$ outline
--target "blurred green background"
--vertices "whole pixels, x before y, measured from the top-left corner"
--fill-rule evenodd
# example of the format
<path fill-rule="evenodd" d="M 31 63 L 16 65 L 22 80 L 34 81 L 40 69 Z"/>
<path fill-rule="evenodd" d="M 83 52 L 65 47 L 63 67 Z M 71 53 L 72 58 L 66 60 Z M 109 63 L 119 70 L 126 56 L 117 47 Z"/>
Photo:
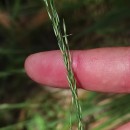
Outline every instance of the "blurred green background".
<path fill-rule="evenodd" d="M 71 93 L 67 90 L 53 89 L 48 86 L 44 87 L 35 83 L 30 79 L 27 76 L 24 71 L 24 62 L 27 56 L 30 54 L 42 51 L 53 50 L 58 49 L 57 42 L 53 33 L 52 27 L 46 12 L 44 4 L 42 0 L 0 0 L 0 130 L 68 130 L 70 121 L 70 111 Z M 81 0 L 55 0 L 56 6 L 59 13 L 60 17 L 65 19 L 68 32 L 68 34 L 73 34 L 69 38 L 70 49 L 85 49 L 105 47 L 116 46 L 129 46 L 130 42 L 130 1 L 128 0 Z M 92 92 L 87 92 L 80 89 L 79 94 L 83 111 L 83 118 L 85 126 L 85 130 L 111 130 L 130 120 L 130 95 L 122 94 L 107 94 Z M 72 116 L 71 119 L 73 123 L 73 129 L 75 130 L 75 117 Z"/>

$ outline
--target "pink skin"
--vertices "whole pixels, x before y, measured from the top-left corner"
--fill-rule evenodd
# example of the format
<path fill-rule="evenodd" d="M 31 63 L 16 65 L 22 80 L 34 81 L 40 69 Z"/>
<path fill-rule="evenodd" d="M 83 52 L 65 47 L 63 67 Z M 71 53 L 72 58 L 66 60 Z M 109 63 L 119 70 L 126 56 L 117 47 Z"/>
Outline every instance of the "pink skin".
<path fill-rule="evenodd" d="M 130 47 L 120 47 L 116 48 L 103 48 L 90 50 L 82 51 L 71 51 L 73 62 L 72 64 L 78 86 L 84 89 L 92 91 L 106 92 L 121 93 L 130 93 Z M 25 62 L 25 69 L 29 77 L 35 81 L 41 84 L 47 85 L 55 87 L 66 88 L 68 87 L 68 84 L 66 76 L 66 70 L 63 61 L 62 56 L 60 51 L 51 51 L 47 52 L 43 52 L 35 54 L 32 55 L 27 58 Z M 130 123 L 128 124 L 123 126 L 116 130 L 127 130 L 127 128 L 130 128 Z"/>
<path fill-rule="evenodd" d="M 106 48 L 96 49 L 84 51 L 72 51 L 73 64 L 73 68 L 79 87 L 81 87 L 87 90 L 104 92 L 125 93 L 130 93 L 130 48 L 121 47 L 119 48 Z M 67 87 L 68 85 L 67 79 L 66 76 L 66 71 L 63 62 L 62 56 L 60 52 L 61 51 L 51 51 L 49 52 L 43 52 L 35 54 L 32 55 L 27 58 L 25 64 L 25 68 L 28 75 L 35 81 L 41 84 L 47 85 L 55 87 Z"/>
<path fill-rule="evenodd" d="M 127 123 L 124 125 L 116 129 L 117 130 L 130 130 L 130 122 L 128 123 Z"/>

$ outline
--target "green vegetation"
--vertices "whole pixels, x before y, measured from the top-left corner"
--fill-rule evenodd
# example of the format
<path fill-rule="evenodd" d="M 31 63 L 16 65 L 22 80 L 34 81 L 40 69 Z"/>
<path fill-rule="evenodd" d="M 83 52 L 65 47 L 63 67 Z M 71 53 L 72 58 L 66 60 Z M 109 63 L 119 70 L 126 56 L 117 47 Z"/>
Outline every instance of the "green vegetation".
<path fill-rule="evenodd" d="M 53 130 L 68 130 L 70 126 L 70 105 L 71 97 L 68 91 L 64 92 L 59 89 L 51 89 L 47 87 L 42 87 L 29 79 L 25 74 L 23 66 L 25 58 L 30 54 L 42 51 L 58 49 L 57 43 L 48 17 L 42 0 L 15 0 L 11 1 L 7 0 L 1 0 L 0 3 L 0 71 L 0 130 Z M 84 49 L 101 47 L 112 46 L 129 46 L 130 10 L 130 1 L 125 1 L 121 0 L 115 1 L 111 0 L 105 1 L 107 0 L 63 0 L 57 1 L 55 0 L 60 17 L 65 19 L 67 27 L 68 33 L 73 35 L 69 39 L 71 49 Z M 103 130 L 115 128 L 119 125 L 130 120 L 130 114 L 129 116 L 130 106 L 129 102 L 130 98 L 130 95 L 112 94 L 105 94 L 93 92 L 83 92 L 83 94 L 79 95 L 83 113 L 83 120 L 85 125 L 85 129 L 96 130 Z M 75 123 L 76 119 L 72 115 L 71 120 L 73 124 L 73 129 L 75 129 Z"/>
<path fill-rule="evenodd" d="M 55 35 L 56 36 L 59 47 L 63 56 L 64 62 L 67 72 L 67 77 L 68 81 L 72 94 L 72 98 L 73 108 L 72 113 L 75 113 L 73 114 L 74 116 L 76 112 L 78 125 L 78 130 L 83 130 L 82 117 L 82 113 L 81 106 L 78 99 L 78 94 L 76 82 L 74 75 L 74 73 L 72 69 L 72 60 L 69 48 L 67 35 L 66 31 L 66 27 L 64 19 L 63 22 L 63 27 L 62 29 L 61 30 L 60 23 L 61 25 L 60 21 L 57 11 L 55 7 L 54 1 L 53 0 L 47 1 L 49 0 L 44 0 L 46 7 L 47 11 L 51 21 L 52 21 L 52 24 Z M 63 32 L 64 32 L 62 35 L 62 30 L 63 28 Z M 71 114 L 70 116 L 72 116 Z"/>

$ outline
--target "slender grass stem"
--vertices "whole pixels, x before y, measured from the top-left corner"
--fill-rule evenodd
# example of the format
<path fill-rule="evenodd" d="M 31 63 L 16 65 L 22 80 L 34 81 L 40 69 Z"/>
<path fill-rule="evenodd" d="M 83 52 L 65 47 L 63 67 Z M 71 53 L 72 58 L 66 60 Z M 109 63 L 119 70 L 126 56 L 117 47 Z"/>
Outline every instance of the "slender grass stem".
<path fill-rule="evenodd" d="M 64 19 L 63 22 L 63 26 L 61 29 L 61 23 L 53 0 L 42 0 L 45 2 L 46 8 L 47 11 L 50 19 L 52 23 L 53 29 L 58 42 L 59 47 L 63 56 L 64 62 L 67 72 L 67 77 L 68 81 L 72 94 L 72 99 L 73 107 L 75 111 L 72 113 L 75 114 L 76 112 L 77 119 L 76 117 L 78 124 L 78 130 L 83 130 L 82 117 L 82 113 L 80 104 L 78 98 L 77 88 L 76 83 L 76 79 L 75 79 L 72 67 L 72 60 L 71 55 L 69 50 L 68 39 L 67 40 L 68 35 L 66 33 L 66 27 Z"/>

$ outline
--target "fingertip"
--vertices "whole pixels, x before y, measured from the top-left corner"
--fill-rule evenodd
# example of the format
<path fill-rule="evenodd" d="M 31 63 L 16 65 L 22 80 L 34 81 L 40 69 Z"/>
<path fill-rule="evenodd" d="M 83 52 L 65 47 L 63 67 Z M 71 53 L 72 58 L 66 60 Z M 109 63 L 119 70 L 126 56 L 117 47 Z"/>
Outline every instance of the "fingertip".
<path fill-rule="evenodd" d="M 44 55 L 45 52 L 42 52 L 38 53 L 32 54 L 26 58 L 24 66 L 25 66 L 25 70 L 27 75 L 34 81 L 40 84 L 44 84 L 44 80 L 43 76 L 44 78 L 44 73 L 46 64 L 46 60 L 47 60 L 45 56 Z M 44 60 L 44 64 L 43 62 Z"/>
<path fill-rule="evenodd" d="M 34 77 L 37 77 L 35 76 L 36 73 L 35 73 L 35 68 L 34 68 L 36 65 L 39 58 L 38 57 L 39 57 L 38 55 L 40 54 L 32 54 L 27 57 L 24 64 L 24 68 L 25 68 L 26 73 L 32 80 L 36 81 Z M 38 58 L 38 59 L 37 59 Z"/>
<path fill-rule="evenodd" d="M 51 51 L 47 52 L 42 52 L 30 55 L 30 57 L 29 55 L 25 61 L 25 70 L 28 76 L 33 80 L 38 83 L 45 85 L 47 85 L 55 87 L 66 87 L 68 84 L 66 76 L 66 70 L 64 66 L 62 57 L 60 52 L 58 51 Z"/>

